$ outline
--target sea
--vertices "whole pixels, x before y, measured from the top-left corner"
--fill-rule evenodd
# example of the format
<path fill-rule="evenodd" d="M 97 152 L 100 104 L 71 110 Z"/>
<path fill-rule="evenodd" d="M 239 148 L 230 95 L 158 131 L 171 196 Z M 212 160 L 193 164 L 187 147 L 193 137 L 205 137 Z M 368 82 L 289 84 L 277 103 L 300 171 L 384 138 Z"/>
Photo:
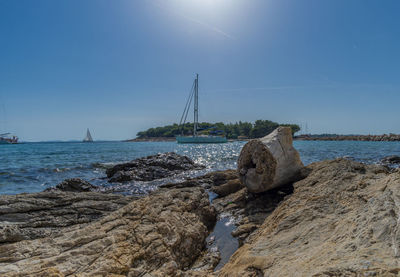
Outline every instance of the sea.
<path fill-rule="evenodd" d="M 174 142 L 118 142 L 114 141 L 89 143 L 73 142 L 50 142 L 24 143 L 12 145 L 0 145 L 0 194 L 12 194 L 38 192 L 55 185 L 68 178 L 80 178 L 88 181 L 103 188 L 114 188 L 117 193 L 140 195 L 156 189 L 160 184 L 182 180 L 188 177 L 194 177 L 216 170 L 235 169 L 237 165 L 237 158 L 245 142 L 236 141 L 223 144 L 178 144 Z M 172 151 L 187 156 L 196 162 L 205 166 L 204 170 L 183 173 L 170 178 L 150 182 L 108 183 L 105 172 L 107 168 L 119 163 L 154 154 Z M 299 152 L 303 163 L 307 165 L 313 162 L 340 157 L 344 157 L 366 163 L 379 163 L 383 157 L 391 155 L 400 155 L 400 142 L 372 142 L 350 141 L 294 141 L 294 146 Z"/>

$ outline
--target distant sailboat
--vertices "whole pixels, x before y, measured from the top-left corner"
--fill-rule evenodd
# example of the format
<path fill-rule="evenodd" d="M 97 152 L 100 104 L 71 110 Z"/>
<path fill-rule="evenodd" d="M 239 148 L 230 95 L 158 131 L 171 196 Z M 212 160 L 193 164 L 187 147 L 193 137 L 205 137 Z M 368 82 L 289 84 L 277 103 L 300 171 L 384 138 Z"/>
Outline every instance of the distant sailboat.
<path fill-rule="evenodd" d="M 93 142 L 93 139 L 89 130 L 90 129 L 87 129 L 87 133 L 85 138 L 84 138 L 83 142 Z"/>

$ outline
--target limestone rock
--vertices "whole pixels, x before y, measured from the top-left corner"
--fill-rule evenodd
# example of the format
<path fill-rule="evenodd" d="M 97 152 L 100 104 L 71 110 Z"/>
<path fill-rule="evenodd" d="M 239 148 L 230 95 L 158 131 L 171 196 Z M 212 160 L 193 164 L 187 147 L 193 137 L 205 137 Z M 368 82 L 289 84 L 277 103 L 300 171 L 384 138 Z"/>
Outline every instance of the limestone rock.
<path fill-rule="evenodd" d="M 167 189 L 132 202 L 102 218 L 81 228 L 61 233 L 57 237 L 45 238 L 0 245 L 0 276 L 65 276 L 69 275 L 80 276 L 175 276 L 183 270 L 190 267 L 203 250 L 208 232 L 206 225 L 211 225 L 206 221 L 211 219 L 215 220 L 215 210 L 209 205 L 208 196 L 204 189 L 200 188 Z"/>
<path fill-rule="evenodd" d="M 227 196 L 228 195 L 237 191 L 238 191 L 243 188 L 243 186 L 239 179 L 232 179 L 234 180 L 229 180 L 229 181 L 221 185 L 212 187 L 211 190 L 219 195 L 219 197 Z"/>
<path fill-rule="evenodd" d="M 137 181 L 150 181 L 168 177 L 184 171 L 204 168 L 203 166 L 196 164 L 189 158 L 185 156 L 179 155 L 173 152 L 169 152 L 137 159 L 127 163 L 118 164 L 106 170 L 106 174 L 110 182 L 122 182 L 134 180 Z"/>
<path fill-rule="evenodd" d="M 292 144 L 292 135 L 291 128 L 287 127 L 279 127 L 270 134 L 260 139 L 250 140 L 242 149 L 238 161 L 238 171 L 241 182 L 252 192 L 257 193 L 269 190 L 298 180 L 301 169 L 304 167 L 297 151 Z"/>
<path fill-rule="evenodd" d="M 400 272 L 399 251 L 400 245 L 400 169 L 390 172 L 385 166 L 367 165 L 344 159 L 313 163 L 308 167 L 311 171 L 308 177 L 294 184 L 294 192 L 283 201 L 279 205 L 266 219 L 259 229 L 254 232 L 246 243 L 233 255 L 228 263 L 223 267 L 217 276 L 397 276 Z"/>
<path fill-rule="evenodd" d="M 3 195 L 0 196 L 0 244 L 8 243 L 45 237 L 52 237 L 74 227 L 94 221 L 124 206 L 136 198 L 136 197 L 108 194 L 93 192 L 65 192 L 54 190 L 31 194 Z"/>

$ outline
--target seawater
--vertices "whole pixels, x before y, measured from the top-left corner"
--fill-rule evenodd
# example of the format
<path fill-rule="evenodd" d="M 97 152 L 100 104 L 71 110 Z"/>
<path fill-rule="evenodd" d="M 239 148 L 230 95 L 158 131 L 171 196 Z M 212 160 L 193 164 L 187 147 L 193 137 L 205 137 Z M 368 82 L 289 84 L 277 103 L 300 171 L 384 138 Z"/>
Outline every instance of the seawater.
<path fill-rule="evenodd" d="M 178 181 L 188 177 L 192 177 L 216 170 L 234 169 L 241 149 L 246 142 L 233 142 L 222 144 L 178 144 L 174 142 L 100 142 L 90 143 L 68 142 L 44 142 L 42 143 L 26 143 L 14 145 L 0 145 L 0 194 L 15 194 L 25 192 L 38 192 L 55 185 L 67 178 L 82 178 L 96 185 L 107 187 L 113 186 L 118 188 L 122 193 L 133 194 L 141 194 L 157 188 L 160 184 L 173 181 Z M 123 184 L 109 184 L 106 179 L 105 169 L 117 163 L 124 162 L 149 155 L 171 151 L 188 156 L 196 162 L 207 166 L 204 170 L 184 173 L 167 179 L 144 183 L 140 182 L 134 182 Z M 400 155 L 400 142 L 367 142 L 345 141 L 295 141 L 294 145 L 299 152 L 304 163 L 308 164 L 312 162 L 340 157 L 346 157 L 366 163 L 378 163 L 381 158 L 390 155 Z"/>

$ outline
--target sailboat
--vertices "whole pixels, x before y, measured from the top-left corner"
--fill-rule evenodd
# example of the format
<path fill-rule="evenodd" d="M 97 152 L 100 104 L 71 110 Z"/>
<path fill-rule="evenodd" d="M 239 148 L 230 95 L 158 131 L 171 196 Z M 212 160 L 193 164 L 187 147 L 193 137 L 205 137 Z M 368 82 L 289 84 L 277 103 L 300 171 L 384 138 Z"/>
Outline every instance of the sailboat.
<path fill-rule="evenodd" d="M 202 135 L 197 132 L 199 131 L 198 124 L 198 95 L 199 81 L 198 74 L 196 74 L 196 77 L 193 83 L 192 88 L 183 113 L 181 118 L 180 125 L 182 131 L 182 135 L 176 137 L 177 143 L 226 143 L 227 141 L 226 137 L 224 136 Z M 184 136 L 183 133 L 184 127 L 190 106 L 193 98 L 194 98 L 194 127 L 192 136 Z"/>
<path fill-rule="evenodd" d="M 93 139 L 89 130 L 90 129 L 87 129 L 87 133 L 85 139 L 84 137 L 83 142 L 93 142 Z"/>

